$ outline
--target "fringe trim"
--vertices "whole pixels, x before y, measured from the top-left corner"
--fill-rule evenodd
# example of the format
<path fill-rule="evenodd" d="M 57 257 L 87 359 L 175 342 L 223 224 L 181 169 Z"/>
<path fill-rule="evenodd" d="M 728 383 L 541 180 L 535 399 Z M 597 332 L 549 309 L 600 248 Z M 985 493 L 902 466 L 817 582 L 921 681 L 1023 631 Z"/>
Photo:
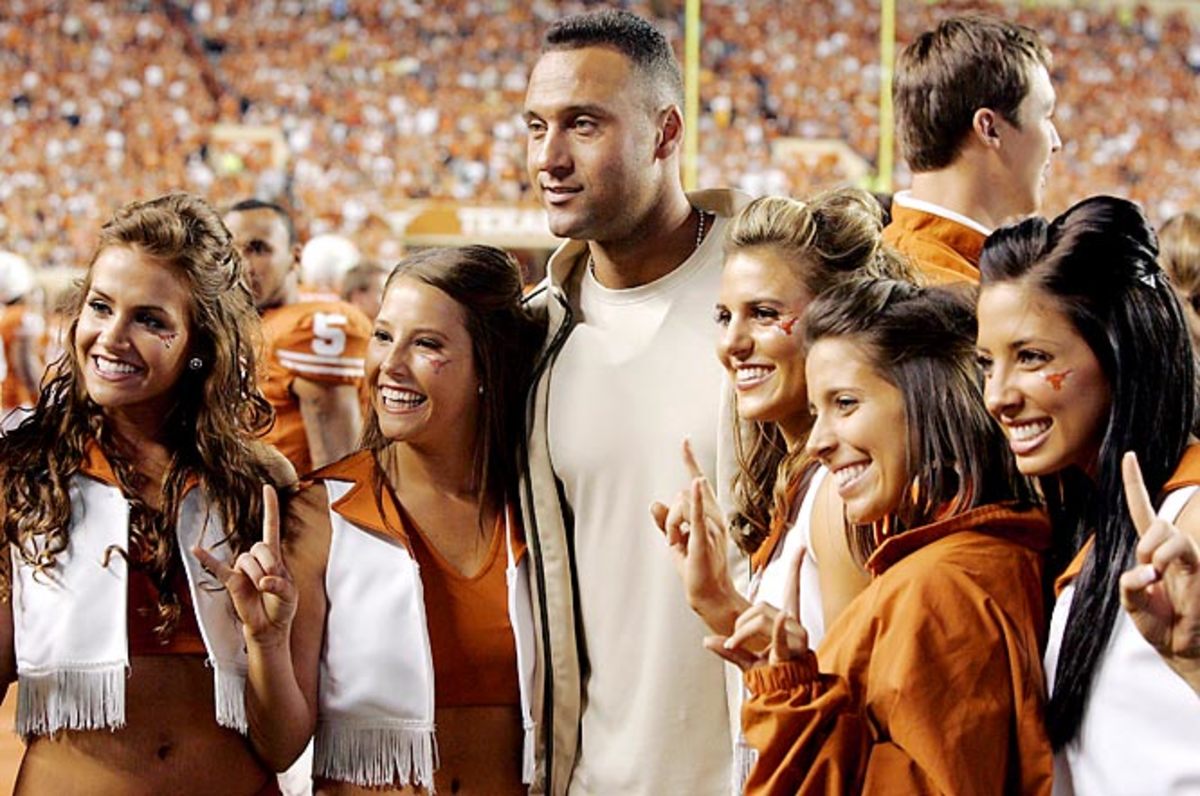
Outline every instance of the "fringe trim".
<path fill-rule="evenodd" d="M 430 794 L 434 792 L 434 773 L 438 764 L 434 729 L 417 729 L 401 726 L 373 727 L 321 722 L 317 729 L 314 741 L 314 776 L 370 787 L 385 786 L 395 784 L 424 787 Z"/>
<path fill-rule="evenodd" d="M 744 736 L 739 732 L 734 747 L 732 774 L 734 778 L 733 787 L 733 793 L 738 794 L 744 793 L 746 783 L 754 766 L 757 761 L 758 755 L 757 749 L 748 744 Z"/>
<path fill-rule="evenodd" d="M 232 729 L 244 735 L 248 734 L 248 724 L 245 705 L 245 675 L 227 671 L 223 666 L 214 666 L 214 691 L 216 719 L 220 726 Z"/>
<path fill-rule="evenodd" d="M 533 783 L 536 765 L 535 747 L 536 739 L 535 726 L 532 722 L 524 725 L 523 752 L 522 783 L 528 785 Z"/>
<path fill-rule="evenodd" d="M 15 730 L 23 737 L 50 735 L 62 729 L 80 730 L 117 729 L 125 726 L 125 690 L 126 668 L 123 662 L 101 668 L 85 669 L 63 669 L 40 674 L 20 674 L 18 678 L 18 701 Z"/>

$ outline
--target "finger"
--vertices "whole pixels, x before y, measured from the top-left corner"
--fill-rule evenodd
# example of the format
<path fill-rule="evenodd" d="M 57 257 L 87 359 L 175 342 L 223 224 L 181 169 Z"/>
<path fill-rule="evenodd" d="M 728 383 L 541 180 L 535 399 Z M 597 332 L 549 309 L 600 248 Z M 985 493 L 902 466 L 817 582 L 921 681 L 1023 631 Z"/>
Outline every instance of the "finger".
<path fill-rule="evenodd" d="M 1124 454 L 1122 461 L 1122 474 L 1127 505 L 1136 530 L 1139 536 L 1143 535 L 1153 522 L 1155 518 L 1154 508 L 1146 488 L 1135 452 L 1129 451 Z"/>
<path fill-rule="evenodd" d="M 727 639 L 725 643 L 728 648 L 756 646 L 766 646 L 771 638 L 774 621 L 779 612 L 774 612 L 770 614 L 759 614 L 752 620 L 738 623 L 733 631 Z M 750 643 L 757 640 L 756 645 Z"/>
<path fill-rule="evenodd" d="M 281 555 L 281 546 L 278 501 L 276 490 L 270 484 L 263 484 L 263 541 L 277 556 Z"/>
<path fill-rule="evenodd" d="M 665 534 L 667 531 L 667 522 L 670 512 L 670 508 L 665 504 L 656 500 L 650 507 L 650 513 L 657 527 Z"/>
<path fill-rule="evenodd" d="M 257 543 L 251 547 L 249 554 L 257 561 L 263 572 L 267 575 L 283 576 L 285 572 L 282 559 L 270 546 L 264 543 Z"/>
<path fill-rule="evenodd" d="M 780 611 L 776 616 L 772 626 L 769 660 L 772 664 L 780 663 L 791 659 L 791 653 L 788 645 L 787 634 L 788 613 Z"/>
<path fill-rule="evenodd" d="M 690 438 L 685 436 L 682 447 L 684 463 L 692 479 L 705 478 L 705 474 L 696 459 L 691 445 Z"/>
<path fill-rule="evenodd" d="M 705 486 L 705 480 L 701 478 L 693 480 L 690 519 L 691 531 L 688 542 L 688 553 L 697 557 L 697 561 L 701 563 L 707 562 L 710 553 L 707 520 L 704 510 L 703 497 Z"/>
<path fill-rule="evenodd" d="M 295 586 L 287 579 L 282 577 L 271 575 L 267 575 L 257 582 L 258 589 L 262 592 L 272 594 L 281 600 L 288 603 L 294 602 L 295 598 Z"/>
<path fill-rule="evenodd" d="M 1165 543 L 1178 533 L 1170 523 L 1156 519 L 1142 535 L 1135 549 L 1135 557 L 1138 563 L 1143 564 L 1151 563 L 1154 553 Z"/>
<path fill-rule="evenodd" d="M 241 572 L 254 584 L 258 584 L 267 574 L 256 559 L 248 553 L 243 553 L 237 557 L 234 569 Z"/>
<path fill-rule="evenodd" d="M 755 667 L 760 661 L 759 657 L 751 652 L 742 648 L 730 649 L 725 646 L 726 638 L 719 636 L 706 636 L 703 641 L 704 647 L 743 670 L 748 670 Z"/>
<path fill-rule="evenodd" d="M 784 611 L 799 620 L 801 603 L 800 590 L 802 566 L 807 553 L 807 548 L 802 546 L 797 553 L 788 571 L 785 583 Z"/>
<path fill-rule="evenodd" d="M 1186 572 L 1194 571 L 1196 566 L 1196 553 L 1194 543 L 1186 536 L 1177 532 L 1155 550 L 1152 557 L 1151 564 L 1158 573 L 1165 573 L 1170 565 L 1182 567 Z"/>
<path fill-rule="evenodd" d="M 674 503 L 670 508 L 666 522 L 666 531 L 669 543 L 673 545 L 681 543 L 686 539 L 688 530 L 683 526 L 690 525 L 688 520 L 691 510 L 690 490 L 684 490 L 678 494 Z"/>
<path fill-rule="evenodd" d="M 1119 580 L 1119 589 L 1121 602 L 1126 611 L 1133 612 L 1143 610 L 1149 602 L 1149 596 L 1146 591 L 1149 586 L 1159 582 L 1160 576 L 1153 566 L 1148 564 L 1135 567 L 1123 573 Z"/>
<path fill-rule="evenodd" d="M 215 577 L 223 584 L 227 584 L 230 579 L 234 574 L 234 570 L 223 562 L 201 547 L 197 546 L 192 548 L 192 553 L 198 560 L 203 568 Z"/>

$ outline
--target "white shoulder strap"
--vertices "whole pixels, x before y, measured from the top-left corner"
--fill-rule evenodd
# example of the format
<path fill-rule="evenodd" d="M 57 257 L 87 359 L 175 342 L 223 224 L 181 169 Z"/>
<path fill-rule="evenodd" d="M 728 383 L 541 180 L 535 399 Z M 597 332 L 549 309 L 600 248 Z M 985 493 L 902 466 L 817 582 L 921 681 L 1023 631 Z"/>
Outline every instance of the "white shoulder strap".
<path fill-rule="evenodd" d="M 1175 522 L 1185 506 L 1200 487 L 1196 485 L 1191 485 L 1174 490 L 1168 493 L 1157 513 L 1157 517 L 1171 522 Z"/>

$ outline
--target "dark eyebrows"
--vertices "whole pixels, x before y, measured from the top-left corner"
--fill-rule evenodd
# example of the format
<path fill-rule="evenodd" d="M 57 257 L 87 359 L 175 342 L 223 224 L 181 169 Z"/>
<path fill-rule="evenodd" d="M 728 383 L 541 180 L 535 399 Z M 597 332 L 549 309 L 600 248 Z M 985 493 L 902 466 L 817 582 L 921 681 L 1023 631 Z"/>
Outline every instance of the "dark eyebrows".
<path fill-rule="evenodd" d="M 151 311 L 162 315 L 169 318 L 170 314 L 166 309 L 160 305 L 147 304 L 145 305 L 139 305 L 134 308 L 135 311 Z M 93 285 L 89 287 L 89 295 L 94 294 L 98 297 L 110 303 L 116 303 L 113 298 Z"/>

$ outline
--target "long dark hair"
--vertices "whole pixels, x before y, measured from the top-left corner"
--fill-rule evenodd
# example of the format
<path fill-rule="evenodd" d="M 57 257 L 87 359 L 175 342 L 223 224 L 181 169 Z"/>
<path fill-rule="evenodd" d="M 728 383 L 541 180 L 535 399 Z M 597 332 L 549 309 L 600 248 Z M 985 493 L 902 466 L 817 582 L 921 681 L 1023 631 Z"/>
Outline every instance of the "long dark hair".
<path fill-rule="evenodd" d="M 518 448 L 523 437 L 524 399 L 531 377 L 533 359 L 541 340 L 540 327 L 523 308 L 523 284 L 520 266 L 507 252 L 491 246 L 471 245 L 462 247 L 426 249 L 402 259 L 392 270 L 383 289 L 384 296 L 398 278 L 409 277 L 438 289 L 460 305 L 471 341 L 477 375 L 482 386 L 480 422 L 476 429 L 473 474 L 481 496 L 481 508 L 517 504 Z M 374 404 L 368 409 L 361 446 L 379 454 L 390 442 L 381 431 Z"/>
<path fill-rule="evenodd" d="M 988 504 L 1014 500 L 1032 507 L 1037 501 L 1032 485 L 1018 471 L 1003 434 L 985 409 L 975 358 L 976 321 L 972 297 L 967 291 L 953 288 L 924 288 L 892 279 L 861 280 L 833 288 L 810 305 L 806 327 L 806 344 L 810 347 L 822 338 L 849 337 L 867 353 L 876 373 L 899 389 L 904 399 L 907 428 L 907 472 L 913 488 L 905 490 L 900 507 L 888 518 L 889 534 L 899 533 Z M 878 540 L 870 528 L 859 528 L 851 543 L 859 557 L 866 557 Z"/>
<path fill-rule="evenodd" d="M 25 561 L 41 570 L 51 569 L 68 546 L 71 511 L 68 483 L 84 462 L 89 444 L 99 444 L 131 505 L 130 538 L 160 595 L 158 635 L 167 638 L 177 623 L 181 604 L 170 574 L 180 557 L 173 530 L 188 479 L 194 476 L 219 511 L 232 552 L 247 550 L 259 538 L 262 484 L 274 482 L 262 447 L 254 441 L 270 424 L 273 412 L 256 387 L 255 351 L 259 340 L 258 317 L 244 279 L 243 263 L 229 233 L 213 208 L 195 195 L 171 194 L 149 201 L 128 203 L 104 225 L 88 271 L 67 302 L 68 332 L 64 355 L 51 366 L 32 414 L 0 442 L 0 496 L 5 507 L 3 533 Z M 165 444 L 172 455 L 163 477 L 160 510 L 155 511 L 137 495 L 144 478 L 118 446 L 102 409 L 89 397 L 74 346 L 78 322 L 91 281 L 91 268 L 102 251 L 111 247 L 129 248 L 170 272 L 187 285 L 190 297 L 190 354 L 203 362 L 201 369 L 186 369 L 173 389 L 174 403 L 164 423 Z"/>
<path fill-rule="evenodd" d="M 1132 563 L 1137 536 L 1125 502 L 1121 466 L 1124 451 L 1136 452 L 1149 493 L 1158 496 L 1184 454 L 1195 411 L 1195 366 L 1189 352 L 1189 329 L 1175 295 L 1158 265 L 1156 235 L 1137 205 L 1117 197 L 1099 196 L 1079 202 L 1051 222 L 1035 217 L 996 231 L 987 239 L 981 258 L 982 286 L 1019 281 L 1032 286 L 1054 300 L 1095 355 L 1110 386 L 1111 400 L 1092 480 L 1075 467 L 1039 479 L 1055 529 L 1056 543 L 1061 549 L 1057 569 L 1093 535 L 1095 542 L 1078 579 L 1057 665 L 1054 690 L 1046 715 L 1053 747 L 1060 748 L 1077 736 L 1097 666 L 1107 645 L 1119 610 L 1118 578 Z"/>

